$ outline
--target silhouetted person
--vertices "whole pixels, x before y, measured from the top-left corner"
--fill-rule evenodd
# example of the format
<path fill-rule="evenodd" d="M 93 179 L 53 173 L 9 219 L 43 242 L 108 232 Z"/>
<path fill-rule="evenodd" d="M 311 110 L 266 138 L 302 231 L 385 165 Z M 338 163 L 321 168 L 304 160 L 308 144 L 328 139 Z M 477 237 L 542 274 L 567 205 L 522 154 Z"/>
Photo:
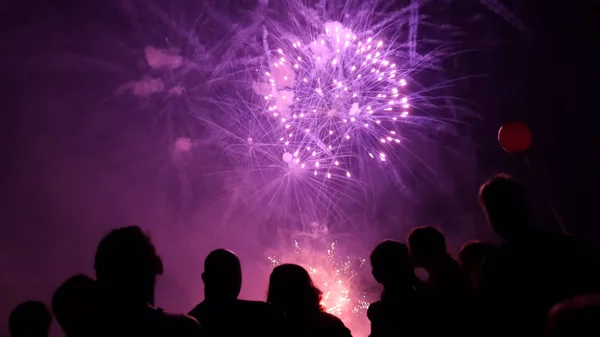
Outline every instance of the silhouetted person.
<path fill-rule="evenodd" d="M 462 271 L 459 265 L 450 255 L 447 250 L 445 236 L 434 227 L 424 226 L 413 229 L 410 233 L 408 239 L 411 256 L 416 266 L 424 268 L 429 276 L 426 282 L 429 290 L 431 315 L 433 321 L 432 326 L 438 329 L 438 333 L 451 334 L 463 334 L 471 329 L 466 327 L 470 324 L 475 298 L 473 289 L 466 274 Z"/>
<path fill-rule="evenodd" d="M 102 316 L 110 310 L 106 305 L 105 297 L 95 279 L 88 276 L 80 274 L 70 278 L 61 285 L 55 292 L 52 299 L 52 309 L 56 319 L 67 337 L 83 337 L 104 336 L 106 331 L 102 331 L 107 318 Z"/>
<path fill-rule="evenodd" d="M 581 295 L 564 301 L 556 305 L 550 310 L 546 333 L 546 337 L 585 337 L 600 336 L 600 295 L 596 294 L 589 294 L 587 295 Z"/>
<path fill-rule="evenodd" d="M 481 276 L 481 271 L 485 258 L 495 253 L 496 247 L 490 243 L 478 241 L 467 241 L 461 248 L 458 255 L 459 262 L 462 269 L 467 275 L 469 278 L 473 287 L 477 287 Z"/>
<path fill-rule="evenodd" d="M 504 240 L 496 253 L 488 257 L 484 263 L 479 287 L 491 334 L 502 335 L 517 333 L 530 336 L 538 336 L 542 334 L 548 311 L 554 304 L 578 294 L 597 291 L 600 286 L 598 262 L 597 257 L 575 238 L 561 234 L 539 230 L 534 227 L 530 214 L 525 192 L 521 186 L 507 175 L 497 175 L 487 182 L 480 189 L 479 200 L 493 229 Z"/>
<path fill-rule="evenodd" d="M 267 304 L 263 302 L 242 300 L 238 299 L 242 283 L 242 273 L 240 261 L 233 252 L 223 249 L 218 249 L 211 252 L 205 260 L 203 276 L 205 299 L 188 314 L 200 322 L 204 334 L 209 337 L 244 336 L 274 336 L 277 328 L 275 325 L 278 321 L 273 309 Z"/>
<path fill-rule="evenodd" d="M 447 251 L 446 242 L 444 235 L 434 227 L 428 226 L 424 226 L 413 229 L 410 233 L 408 239 L 410 249 L 410 253 L 416 266 L 424 268 L 427 272 L 429 276 L 427 282 L 431 289 L 436 290 L 461 291 L 471 288 L 466 276 L 462 271 L 459 264 L 453 259 Z"/>
<path fill-rule="evenodd" d="M 322 292 L 315 287 L 310 276 L 306 270 L 299 265 L 291 264 L 284 264 L 274 268 L 270 276 L 267 301 L 285 316 L 280 336 L 299 337 L 348 337 L 352 335 L 340 319 L 330 314 L 326 313 L 320 303 L 322 298 Z"/>
<path fill-rule="evenodd" d="M 110 336 L 167 336 L 171 337 L 182 336 L 197 336 L 201 333 L 198 322 L 189 316 L 168 314 L 160 309 L 154 308 L 154 294 L 157 275 L 163 274 L 163 265 L 149 236 L 136 226 L 130 226 L 111 231 L 99 244 L 95 258 L 95 265 L 97 281 L 107 292 L 111 309 L 109 317 L 106 321 L 105 327 L 111 330 Z"/>
<path fill-rule="evenodd" d="M 52 315 L 45 304 L 38 301 L 27 301 L 17 306 L 10 315 L 9 320 L 9 329 L 12 337 L 48 337 L 50 328 L 52 321 Z"/>
<path fill-rule="evenodd" d="M 371 304 L 367 314 L 371 324 L 371 337 L 402 336 L 427 336 L 426 311 L 426 305 L 425 298 L 415 290 L 415 283 L 416 279 L 413 262 L 412 263 L 407 246 L 397 241 L 386 240 L 377 245 L 371 254 L 370 259 L 373 276 L 378 283 L 382 284 L 384 289 L 380 301 Z"/>

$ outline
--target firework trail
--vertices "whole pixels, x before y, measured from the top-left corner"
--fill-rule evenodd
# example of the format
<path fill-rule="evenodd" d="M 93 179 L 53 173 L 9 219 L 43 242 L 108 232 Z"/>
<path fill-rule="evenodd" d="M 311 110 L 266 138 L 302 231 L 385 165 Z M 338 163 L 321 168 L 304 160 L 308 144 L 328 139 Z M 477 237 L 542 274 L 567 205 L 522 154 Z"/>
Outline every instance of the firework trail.
<path fill-rule="evenodd" d="M 514 27 L 519 30 L 526 33 L 531 33 L 528 28 L 515 14 L 511 12 L 500 2 L 496 0 L 481 0 L 482 4 L 486 6 L 490 10 L 498 15 L 508 22 Z"/>

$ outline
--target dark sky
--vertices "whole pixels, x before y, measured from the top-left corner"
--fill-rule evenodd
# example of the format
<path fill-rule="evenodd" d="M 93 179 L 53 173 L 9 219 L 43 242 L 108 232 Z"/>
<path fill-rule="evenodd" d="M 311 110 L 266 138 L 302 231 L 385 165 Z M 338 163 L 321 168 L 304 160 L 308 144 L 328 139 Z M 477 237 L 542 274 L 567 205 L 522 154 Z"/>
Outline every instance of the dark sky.
<path fill-rule="evenodd" d="M 177 216 L 167 207 L 169 194 L 160 189 L 174 181 L 160 178 L 158 183 L 150 173 L 130 164 L 130 158 L 105 158 L 120 147 L 143 148 L 150 136 L 140 131 L 94 133 L 95 125 L 116 122 L 99 113 L 90 119 L 83 113 L 67 120 L 60 118 L 62 110 L 78 111 L 90 97 L 74 96 L 65 104 L 65 94 L 91 88 L 106 95 L 111 91 L 107 75 L 90 72 L 83 75 L 60 70 L 69 68 L 73 59 L 66 55 L 52 58 L 53 71 L 40 71 L 44 51 L 74 49 L 80 52 L 97 53 L 107 60 L 114 56 L 99 43 L 60 38 L 60 30 L 71 37 L 94 29 L 102 22 L 112 22 L 106 36 L 118 36 L 122 25 L 115 9 L 103 1 L 64 1 L 5 1 L 0 4 L 0 83 L 1 112 L 0 135 L 3 162 L 0 166 L 2 185 L 0 244 L 0 302 L 0 316 L 5 317 L 13 305 L 30 297 L 48 300 L 52 290 L 68 275 L 79 271 L 90 272 L 94 248 L 101 236 L 113 226 L 135 222 L 150 228 L 170 267 L 179 278 L 165 280 L 162 286 L 174 288 L 162 302 L 168 309 L 183 310 L 198 300 L 199 263 L 180 256 L 192 252 L 200 256 L 221 244 L 247 251 L 247 259 L 251 261 L 253 249 L 244 243 L 244 237 L 225 238 L 224 229 L 174 228 L 164 226 Z M 597 244 L 600 239 L 596 216 L 600 162 L 597 149 L 598 43 L 594 30 L 598 11 L 593 1 L 572 1 L 516 0 L 503 2 L 531 29 L 529 33 L 521 32 L 474 0 L 459 0 L 448 6 L 448 1 L 438 1 L 452 23 L 461 28 L 460 47 L 470 51 L 448 61 L 450 75 L 483 75 L 458 83 L 455 95 L 465 98 L 483 119 L 471 122 L 464 132 L 476 145 L 476 163 L 468 178 L 452 172 L 442 176 L 452 180 L 457 199 L 475 210 L 477 186 L 493 173 L 508 172 L 529 185 L 540 221 L 546 228 L 558 228 L 550 211 L 550 203 L 554 204 L 569 231 Z M 535 142 L 527 155 L 532 167 L 527 166 L 524 155 L 507 155 L 497 146 L 497 131 L 503 122 L 519 119 L 531 126 Z M 490 235 L 478 212 L 474 217 L 454 216 L 449 230 L 460 234 L 461 221 L 472 221 L 477 224 L 467 224 L 484 238 Z M 132 77 L 127 65 L 111 71 L 112 77 Z M 210 221 L 220 216 L 212 211 L 193 221 Z M 246 294 L 261 294 L 261 281 Z M 156 158 L 158 165 L 169 156 L 167 152 Z M 442 163 L 456 159 L 451 157 L 438 159 Z M 439 214 L 454 214 L 440 207 Z M 124 46 L 119 52 L 135 53 Z M 21 61 L 37 59 L 37 65 Z M 438 199 L 435 204 L 444 204 L 445 199 Z M 184 253 L 167 248 L 179 247 Z M 0 337 L 6 334 L 1 324 Z"/>
<path fill-rule="evenodd" d="M 542 202 L 544 196 L 552 201 L 570 231 L 597 241 L 599 232 L 595 223 L 596 192 L 600 185 L 596 175 L 599 165 L 595 150 L 598 138 L 596 130 L 598 118 L 594 112 L 596 96 L 594 91 L 598 70 L 597 63 L 598 47 L 593 38 L 597 5 L 587 1 L 525 1 L 519 9 L 519 1 L 513 1 L 515 10 L 533 31 L 531 36 L 507 32 L 506 27 L 493 23 L 492 34 L 504 31 L 505 42 L 498 45 L 484 57 L 489 70 L 489 76 L 484 87 L 479 89 L 489 91 L 482 94 L 486 120 L 480 129 L 479 140 L 482 145 L 478 158 L 482 172 L 505 171 L 514 174 L 535 187 L 538 207 L 542 208 L 549 201 Z M 528 156 L 531 166 L 531 170 L 523 162 L 523 156 L 507 156 L 495 145 L 496 133 L 499 125 L 508 120 L 521 120 L 530 125 L 534 136 L 534 144 Z"/>

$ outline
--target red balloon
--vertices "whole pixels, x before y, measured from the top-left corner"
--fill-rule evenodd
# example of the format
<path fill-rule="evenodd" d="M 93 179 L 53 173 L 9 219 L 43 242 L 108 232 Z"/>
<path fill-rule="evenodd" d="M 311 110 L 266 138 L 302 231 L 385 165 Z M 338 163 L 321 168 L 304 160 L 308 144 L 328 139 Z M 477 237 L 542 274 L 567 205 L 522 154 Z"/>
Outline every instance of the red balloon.
<path fill-rule="evenodd" d="M 519 122 L 510 122 L 503 125 L 499 130 L 498 135 L 498 139 L 499 143 L 503 150 L 509 153 L 517 153 L 522 152 L 526 150 L 531 146 L 532 142 L 532 133 L 530 129 L 526 124 Z"/>

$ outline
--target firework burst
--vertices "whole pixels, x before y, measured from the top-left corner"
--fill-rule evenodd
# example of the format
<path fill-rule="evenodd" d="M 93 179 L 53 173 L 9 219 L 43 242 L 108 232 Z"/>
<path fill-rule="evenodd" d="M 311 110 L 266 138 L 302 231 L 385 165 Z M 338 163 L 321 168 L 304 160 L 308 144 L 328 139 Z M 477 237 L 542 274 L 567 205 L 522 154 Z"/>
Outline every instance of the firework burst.
<path fill-rule="evenodd" d="M 155 122 L 169 132 L 165 137 L 175 149 L 177 165 L 220 183 L 237 198 L 230 203 L 243 203 L 263 219 L 277 213 L 279 219 L 290 219 L 299 224 L 326 218 L 334 225 L 351 219 L 354 205 L 366 205 L 365 200 L 375 200 L 380 190 L 391 185 L 403 193 L 413 194 L 419 180 L 436 174 L 427 158 L 423 159 L 423 148 L 452 132 L 461 109 L 445 89 L 450 86 L 439 61 L 451 53 L 448 20 L 430 11 L 440 6 L 427 0 L 365 0 L 257 1 L 242 7 L 232 0 L 198 6 L 172 0 L 168 8 L 141 1 L 127 1 L 126 12 L 145 47 L 137 57 L 143 58 L 144 72 L 119 88 L 118 93 L 130 93 L 141 98 L 135 103 L 152 110 L 153 115 L 166 119 Z M 176 143 L 175 139 L 182 137 L 195 139 L 193 149 L 185 142 Z M 203 125 L 199 130 L 189 125 Z"/>
<path fill-rule="evenodd" d="M 433 58 L 418 62 L 411 61 L 419 58 L 410 46 L 412 41 L 398 42 L 408 37 L 385 27 L 399 21 L 408 24 L 411 12 L 405 10 L 385 12 L 386 17 L 376 23 L 373 3 L 356 8 L 357 16 L 346 15 L 343 22 L 325 19 L 336 15 L 305 6 L 290 8 L 290 19 L 285 23 L 267 18 L 253 33 L 260 36 L 259 43 L 251 46 L 259 50 L 262 56 L 244 58 L 260 61 L 252 71 L 251 80 L 238 74 L 235 83 L 247 82 L 254 95 L 250 98 L 246 92 L 233 99 L 230 94 L 220 102 L 225 112 L 214 125 L 228 125 L 223 133 L 228 134 L 230 142 L 243 152 L 231 152 L 232 156 L 246 159 L 247 175 L 261 176 L 259 188 L 251 188 L 250 192 L 258 196 L 251 200 L 260 200 L 266 194 L 271 200 L 260 207 L 282 210 L 285 218 L 298 218 L 300 224 L 324 217 L 335 223 L 347 220 L 348 215 L 341 205 L 359 203 L 365 192 L 370 193 L 371 180 L 380 178 L 380 172 L 392 172 L 394 180 L 398 178 L 395 161 L 403 144 L 405 129 L 416 122 L 410 118 L 411 103 L 421 100 L 420 92 L 411 91 L 412 76 L 420 70 L 430 66 Z M 225 92 L 231 93 L 230 87 Z"/>
<path fill-rule="evenodd" d="M 317 35 L 309 42 L 284 40 L 281 47 L 268 53 L 269 64 L 263 78 L 254 85 L 255 92 L 264 96 L 267 113 L 275 119 L 280 136 L 278 140 L 282 147 L 282 159 L 292 172 L 308 171 L 315 176 L 321 174 L 328 179 L 338 177 L 351 178 L 352 158 L 367 156 L 385 163 L 393 152 L 392 146 L 401 143 L 399 125 L 409 114 L 409 96 L 406 92 L 407 80 L 410 70 L 399 66 L 394 61 L 394 49 L 373 35 L 360 32 L 356 33 L 337 22 L 327 22 L 322 33 Z M 268 46 L 268 39 L 265 33 L 265 50 Z"/>

